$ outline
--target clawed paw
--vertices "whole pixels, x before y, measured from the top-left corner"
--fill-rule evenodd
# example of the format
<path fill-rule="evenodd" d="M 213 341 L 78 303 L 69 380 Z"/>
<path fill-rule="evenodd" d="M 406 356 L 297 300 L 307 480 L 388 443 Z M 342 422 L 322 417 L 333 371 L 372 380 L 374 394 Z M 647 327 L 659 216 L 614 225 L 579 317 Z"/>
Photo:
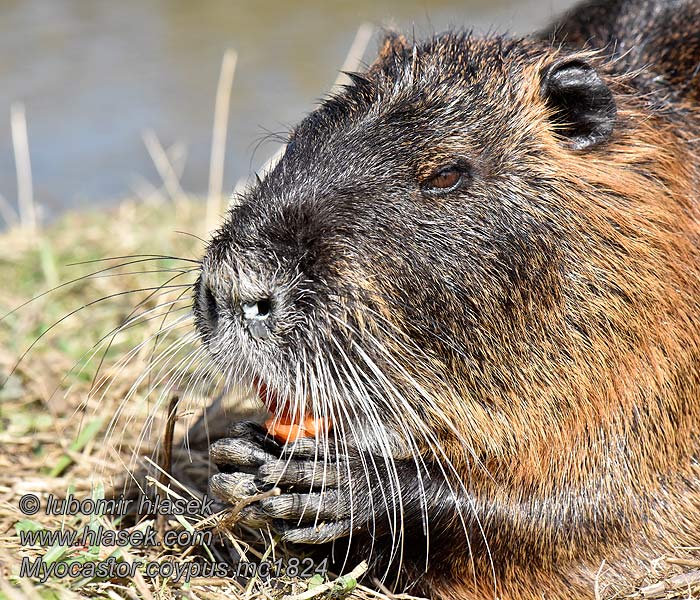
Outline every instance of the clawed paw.
<path fill-rule="evenodd" d="M 329 443 L 319 444 L 315 439 L 303 438 L 284 445 L 269 437 L 260 425 L 249 421 L 235 424 L 228 437 L 214 442 L 210 448 L 210 458 L 221 472 L 211 477 L 209 484 L 211 494 L 227 504 L 243 506 L 238 516 L 241 523 L 254 527 L 268 527 L 282 535 L 284 541 L 303 544 L 320 544 L 351 535 L 351 527 L 360 527 L 362 520 L 353 510 L 350 461 L 344 456 L 337 454 Z M 279 495 L 264 494 L 275 488 L 279 490 Z M 263 499 L 253 499 L 262 493 Z"/>

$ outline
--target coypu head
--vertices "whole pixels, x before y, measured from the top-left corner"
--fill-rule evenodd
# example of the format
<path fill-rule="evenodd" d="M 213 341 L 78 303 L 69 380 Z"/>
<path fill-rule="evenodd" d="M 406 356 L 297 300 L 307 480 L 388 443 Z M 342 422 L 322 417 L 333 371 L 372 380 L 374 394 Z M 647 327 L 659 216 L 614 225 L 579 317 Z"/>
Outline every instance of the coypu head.
<path fill-rule="evenodd" d="M 491 513 L 500 524 L 509 513 L 515 533 L 551 548 L 557 535 L 573 543 L 595 533 L 589 525 L 605 513 L 611 536 L 637 513 L 624 489 L 631 479 L 650 489 L 659 470 L 691 455 L 699 343 L 697 221 L 687 201 L 695 177 L 676 133 L 648 110 L 599 56 L 554 48 L 542 41 L 448 33 L 416 45 L 390 33 L 376 62 L 364 74 L 351 74 L 352 84 L 307 116 L 290 134 L 284 157 L 267 176 L 247 191 L 210 242 L 196 289 L 195 312 L 202 339 L 230 381 L 247 381 L 263 390 L 270 407 L 331 419 L 331 438 L 373 451 L 389 460 L 412 455 L 438 461 L 457 476 L 475 502 L 506 507 Z M 579 527 L 564 531 L 557 525 L 574 518 Z M 666 424 L 673 424 L 674 438 L 668 443 Z M 562 553 L 574 552 L 572 544 L 559 546 Z M 659 139 L 659 122 L 669 134 Z"/>

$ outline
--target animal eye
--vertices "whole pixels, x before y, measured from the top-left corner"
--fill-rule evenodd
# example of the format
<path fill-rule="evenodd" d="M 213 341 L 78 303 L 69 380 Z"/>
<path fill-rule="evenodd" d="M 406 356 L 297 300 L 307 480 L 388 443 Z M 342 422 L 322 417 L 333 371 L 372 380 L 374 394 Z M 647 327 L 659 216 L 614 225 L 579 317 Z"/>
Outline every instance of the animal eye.
<path fill-rule="evenodd" d="M 424 191 L 437 194 L 445 193 L 456 189 L 464 183 L 468 176 L 468 169 L 463 165 L 451 165 L 440 169 L 423 183 L 422 187 Z"/>

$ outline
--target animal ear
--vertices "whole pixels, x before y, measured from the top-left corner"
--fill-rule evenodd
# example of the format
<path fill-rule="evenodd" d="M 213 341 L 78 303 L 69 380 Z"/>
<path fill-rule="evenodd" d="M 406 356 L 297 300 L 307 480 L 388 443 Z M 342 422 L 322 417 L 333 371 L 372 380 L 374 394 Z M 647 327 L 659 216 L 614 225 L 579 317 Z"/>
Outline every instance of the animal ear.
<path fill-rule="evenodd" d="M 370 72 L 375 72 L 385 70 L 389 70 L 394 67 L 402 60 L 409 45 L 405 37 L 396 31 L 390 30 L 384 30 L 384 36 L 380 44 L 378 56 L 370 67 Z"/>
<path fill-rule="evenodd" d="M 589 148 L 605 142 L 612 134 L 616 116 L 616 105 L 611 91 L 592 66 L 583 60 L 569 58 L 556 61 L 543 69 L 541 73 L 541 94 L 548 106 L 554 109 L 558 133 L 564 137 L 571 148 L 578 150 Z"/>

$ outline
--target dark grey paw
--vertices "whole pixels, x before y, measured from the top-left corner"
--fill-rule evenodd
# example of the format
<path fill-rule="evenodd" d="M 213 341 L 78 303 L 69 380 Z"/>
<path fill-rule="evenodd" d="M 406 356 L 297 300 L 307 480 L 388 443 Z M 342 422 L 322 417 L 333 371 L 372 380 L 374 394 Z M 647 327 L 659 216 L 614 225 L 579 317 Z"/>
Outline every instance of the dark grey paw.
<path fill-rule="evenodd" d="M 249 526 L 267 527 L 281 534 L 283 540 L 294 543 L 320 544 L 350 535 L 352 523 L 358 523 L 353 514 L 353 498 L 349 491 L 350 471 L 349 462 L 326 445 L 317 443 L 315 439 L 305 438 L 283 445 L 270 438 L 260 425 L 244 421 L 233 426 L 229 437 L 217 441 L 210 447 L 210 457 L 221 472 L 211 477 L 209 484 L 211 495 L 232 506 L 245 505 L 239 515 L 240 522 Z M 259 500 L 254 497 L 278 489 L 280 495 L 268 495 Z"/>

